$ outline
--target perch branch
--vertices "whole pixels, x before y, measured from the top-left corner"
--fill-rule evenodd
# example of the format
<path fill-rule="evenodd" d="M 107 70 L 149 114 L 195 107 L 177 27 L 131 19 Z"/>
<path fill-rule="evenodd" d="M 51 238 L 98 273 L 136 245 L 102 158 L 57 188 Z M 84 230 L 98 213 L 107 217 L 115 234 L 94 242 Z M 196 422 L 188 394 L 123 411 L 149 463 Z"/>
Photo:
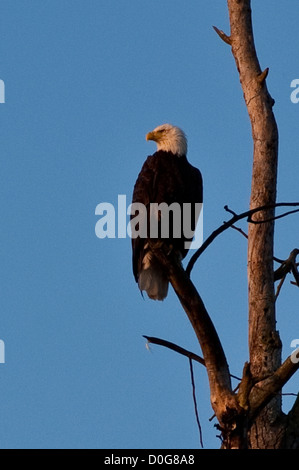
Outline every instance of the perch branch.
<path fill-rule="evenodd" d="M 156 248 L 154 242 L 150 241 L 152 249 L 156 258 L 166 271 L 170 282 L 187 315 L 197 337 L 203 354 L 210 386 L 210 396 L 212 406 L 219 422 L 223 423 L 222 419 L 225 415 L 228 409 L 238 409 L 239 407 L 236 396 L 233 392 L 231 383 L 231 379 L 225 354 L 217 332 L 211 319 L 200 296 L 192 282 L 180 263 L 178 263 L 173 254 L 165 254 L 161 245 Z"/>

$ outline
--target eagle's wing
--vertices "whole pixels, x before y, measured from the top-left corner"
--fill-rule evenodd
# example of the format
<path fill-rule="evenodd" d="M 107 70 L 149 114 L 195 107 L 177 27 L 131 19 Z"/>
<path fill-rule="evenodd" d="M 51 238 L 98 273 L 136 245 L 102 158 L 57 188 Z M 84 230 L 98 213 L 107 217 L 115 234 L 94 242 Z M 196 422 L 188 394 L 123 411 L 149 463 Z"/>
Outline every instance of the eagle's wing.
<path fill-rule="evenodd" d="M 135 184 L 133 192 L 132 203 L 142 203 L 147 211 L 144 215 L 147 224 L 149 224 L 149 204 L 155 200 L 155 192 L 157 181 L 158 172 L 157 170 L 157 166 L 154 161 L 154 156 L 149 156 L 143 165 Z M 146 238 L 136 237 L 138 238 L 132 238 L 132 255 L 133 271 L 136 282 L 138 281 L 138 274 L 141 268 L 144 251 L 144 247 L 146 242 Z M 137 215 L 135 214 L 131 214 L 131 220 Z"/>
<path fill-rule="evenodd" d="M 150 218 L 150 203 L 155 202 L 159 204 L 164 202 L 169 205 L 177 201 L 179 204 L 188 203 L 192 203 L 192 225 L 195 231 L 196 220 L 194 220 L 195 212 L 195 203 L 202 202 L 203 194 L 203 190 L 202 177 L 200 171 L 189 163 L 185 157 L 178 157 L 168 152 L 158 151 L 153 155 L 148 157 L 143 166 L 139 174 L 134 187 L 132 202 L 142 203 L 146 209 L 144 216 L 147 224 L 147 234 L 149 234 Z M 138 274 L 141 270 L 147 242 L 146 238 L 138 237 L 132 239 L 133 271 L 137 283 L 138 280 Z M 184 247 L 185 240 L 182 234 L 182 238 L 171 240 L 174 245 L 181 253 L 184 258 L 189 250 Z M 132 214 L 130 219 L 134 218 L 134 214 Z"/>

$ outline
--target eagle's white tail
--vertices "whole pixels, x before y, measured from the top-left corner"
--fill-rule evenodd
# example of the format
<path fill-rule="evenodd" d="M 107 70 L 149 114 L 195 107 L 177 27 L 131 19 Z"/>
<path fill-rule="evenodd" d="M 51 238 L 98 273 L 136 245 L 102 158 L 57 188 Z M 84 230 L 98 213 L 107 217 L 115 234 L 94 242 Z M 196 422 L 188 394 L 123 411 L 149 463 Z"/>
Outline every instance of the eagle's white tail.
<path fill-rule="evenodd" d="M 143 259 L 142 268 L 139 274 L 138 281 L 139 289 L 142 291 L 146 291 L 149 297 L 154 300 L 163 300 L 166 298 L 168 291 L 168 286 L 169 282 L 167 278 L 166 274 L 161 268 L 156 261 L 154 257 L 147 253 Z"/>

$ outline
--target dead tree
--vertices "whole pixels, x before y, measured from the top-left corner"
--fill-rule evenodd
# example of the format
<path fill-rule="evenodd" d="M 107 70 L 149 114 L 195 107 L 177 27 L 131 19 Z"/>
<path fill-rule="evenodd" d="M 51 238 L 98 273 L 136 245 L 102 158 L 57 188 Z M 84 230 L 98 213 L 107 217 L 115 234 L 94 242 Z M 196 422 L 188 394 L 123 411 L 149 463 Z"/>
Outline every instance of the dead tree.
<path fill-rule="evenodd" d="M 299 202 L 276 204 L 277 163 L 278 149 L 278 132 L 273 110 L 274 101 L 268 91 L 266 83 L 268 68 L 262 71 L 257 56 L 253 36 L 250 0 L 227 0 L 230 20 L 230 36 L 215 27 L 216 32 L 225 43 L 230 46 L 235 60 L 251 124 L 254 149 L 250 209 L 242 214 L 235 214 L 231 209 L 225 209 L 233 215 L 231 219 L 213 232 L 200 249 L 194 254 L 185 270 L 161 250 L 157 255 L 168 271 L 170 281 L 188 317 L 197 336 L 203 355 L 202 362 L 206 368 L 209 380 L 211 404 L 218 422 L 217 426 L 221 432 L 223 448 L 299 448 L 299 400 L 298 396 L 288 415 L 283 414 L 281 406 L 281 389 L 299 368 L 299 362 L 291 356 L 281 363 L 281 342 L 276 326 L 275 297 L 274 282 L 279 279 L 281 284 L 288 273 L 294 274 L 294 284 L 299 287 L 298 264 L 296 260 L 299 250 L 293 250 L 288 260 L 281 260 L 281 267 L 274 272 L 273 263 L 274 229 L 275 219 L 299 210 L 296 209 L 275 217 L 276 206 L 299 206 Z M 248 222 L 248 284 L 249 346 L 249 358 L 244 367 L 238 390 L 232 390 L 231 377 L 225 354 L 218 335 L 201 297 L 190 278 L 191 270 L 202 253 L 217 236 L 240 219 L 246 217 Z"/>

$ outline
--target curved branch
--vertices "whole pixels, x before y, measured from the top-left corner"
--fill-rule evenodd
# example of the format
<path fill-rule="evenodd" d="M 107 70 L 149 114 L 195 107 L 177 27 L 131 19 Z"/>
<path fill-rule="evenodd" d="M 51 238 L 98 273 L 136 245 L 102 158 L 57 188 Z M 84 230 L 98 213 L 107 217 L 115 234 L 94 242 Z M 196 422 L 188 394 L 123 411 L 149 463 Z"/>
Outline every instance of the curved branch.
<path fill-rule="evenodd" d="M 290 211 L 289 211 L 283 214 L 277 216 L 262 220 L 258 220 L 256 221 L 251 218 L 251 216 L 249 216 L 248 221 L 249 222 L 253 224 L 261 224 L 271 222 L 287 216 L 292 214 L 295 213 L 299 212 L 299 209 L 294 210 Z"/>
<path fill-rule="evenodd" d="M 205 362 L 203 358 L 194 353 L 183 348 L 179 346 L 174 343 L 156 337 L 152 337 L 144 335 L 142 336 L 147 339 L 148 343 L 156 344 L 170 349 L 178 353 L 187 357 L 192 360 L 194 360 L 199 363 L 205 366 Z"/>
<path fill-rule="evenodd" d="M 160 338 L 143 335 L 143 337 L 147 339 L 148 343 L 156 344 L 165 347 L 174 351 L 180 354 L 189 358 L 189 360 L 193 360 L 199 363 L 204 366 L 206 366 L 204 359 L 198 355 L 192 352 L 181 347 L 174 343 Z M 236 376 L 237 375 L 230 374 L 231 377 L 237 380 L 241 381 L 241 378 Z"/>

